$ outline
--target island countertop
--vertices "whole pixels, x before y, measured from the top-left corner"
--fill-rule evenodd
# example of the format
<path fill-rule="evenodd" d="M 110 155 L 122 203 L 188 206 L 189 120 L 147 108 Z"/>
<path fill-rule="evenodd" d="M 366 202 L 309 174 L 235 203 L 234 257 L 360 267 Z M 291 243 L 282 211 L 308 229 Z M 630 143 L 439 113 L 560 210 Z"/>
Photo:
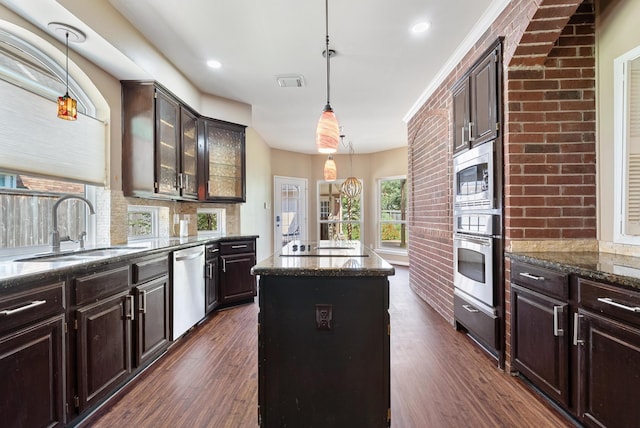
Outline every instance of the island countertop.
<path fill-rule="evenodd" d="M 370 249 L 364 246 L 358 241 L 302 241 L 296 240 L 289 243 L 279 251 L 268 258 L 263 260 L 251 269 L 253 275 L 271 276 L 390 276 L 395 274 L 395 268 Z"/>

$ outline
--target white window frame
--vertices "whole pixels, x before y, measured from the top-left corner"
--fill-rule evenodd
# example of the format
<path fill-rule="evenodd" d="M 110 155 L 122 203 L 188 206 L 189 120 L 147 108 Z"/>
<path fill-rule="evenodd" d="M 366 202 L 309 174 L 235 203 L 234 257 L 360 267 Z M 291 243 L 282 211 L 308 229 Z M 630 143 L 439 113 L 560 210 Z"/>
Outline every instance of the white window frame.
<path fill-rule="evenodd" d="M 226 234 L 226 210 L 223 208 L 197 208 L 197 214 L 206 213 L 207 214 L 217 214 L 217 229 L 213 231 L 202 231 L 198 230 L 196 235 L 203 237 L 213 237 L 222 236 Z M 197 215 L 196 216 L 196 224 L 197 222 Z"/>
<path fill-rule="evenodd" d="M 360 200 L 360 220 L 344 220 L 340 219 L 336 220 L 321 220 L 321 206 L 322 198 L 320 189 L 323 184 L 333 184 L 339 186 L 341 186 L 345 179 L 341 179 L 331 182 L 323 180 L 318 180 L 317 183 L 317 225 L 317 232 L 318 240 L 321 235 L 321 224 L 330 224 L 334 223 L 341 224 L 349 224 L 349 223 L 358 225 L 360 230 L 360 236 L 358 241 L 364 244 L 364 237 L 365 233 L 364 228 L 365 208 L 364 193 L 364 184 L 363 180 L 358 178 L 358 179 L 363 186 L 362 190 L 359 196 Z M 345 235 L 344 240 L 348 239 Z"/>
<path fill-rule="evenodd" d="M 614 242 L 619 244 L 640 245 L 640 235 L 630 235 L 625 232 L 625 227 L 627 207 L 627 191 L 628 173 L 626 160 L 628 156 L 627 144 L 628 136 L 628 115 L 629 95 L 628 84 L 625 77 L 629 74 L 628 63 L 640 57 L 640 45 L 614 60 L 614 172 L 614 217 Z"/>
<path fill-rule="evenodd" d="M 406 175 L 399 176 L 383 177 L 377 179 L 376 200 L 377 219 L 376 226 L 376 252 L 383 253 L 407 255 L 408 253 L 408 248 L 401 249 L 403 248 L 394 249 L 382 246 L 382 239 L 381 232 L 383 223 L 394 224 L 405 224 L 405 228 L 407 236 L 407 244 L 408 242 L 408 223 L 407 219 L 398 221 L 392 221 L 382 220 L 381 216 L 382 210 L 381 203 L 382 199 L 381 188 L 382 182 L 386 181 L 403 180 L 401 179 L 407 180 Z M 408 202 L 407 207 L 408 209 Z"/>
<path fill-rule="evenodd" d="M 136 240 L 153 239 L 159 237 L 160 207 L 151 206 L 133 205 L 129 205 L 127 209 L 127 213 L 136 212 L 147 212 L 151 214 L 151 233 L 146 235 L 140 235 L 132 236 L 128 234 L 128 240 Z M 128 216 L 127 218 L 127 228 L 128 226 Z"/>

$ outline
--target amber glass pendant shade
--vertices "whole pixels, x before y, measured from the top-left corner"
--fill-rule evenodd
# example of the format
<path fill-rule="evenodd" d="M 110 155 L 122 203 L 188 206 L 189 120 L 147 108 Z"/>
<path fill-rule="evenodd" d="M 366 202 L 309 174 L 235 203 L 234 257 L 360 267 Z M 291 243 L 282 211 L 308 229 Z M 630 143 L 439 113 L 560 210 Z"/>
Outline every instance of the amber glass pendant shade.
<path fill-rule="evenodd" d="M 332 157 L 333 156 L 329 155 L 324 165 L 324 180 L 327 181 L 335 181 L 337 178 L 337 170 L 335 162 Z"/>
<path fill-rule="evenodd" d="M 67 94 L 58 98 L 57 107 L 58 112 L 56 117 L 63 119 L 72 121 L 77 120 L 77 102 Z"/>
<path fill-rule="evenodd" d="M 330 107 L 324 110 L 318 123 L 316 134 L 316 142 L 318 153 L 328 154 L 335 153 L 337 150 L 339 142 L 339 134 L 340 134 L 338 121 L 332 109 Z"/>

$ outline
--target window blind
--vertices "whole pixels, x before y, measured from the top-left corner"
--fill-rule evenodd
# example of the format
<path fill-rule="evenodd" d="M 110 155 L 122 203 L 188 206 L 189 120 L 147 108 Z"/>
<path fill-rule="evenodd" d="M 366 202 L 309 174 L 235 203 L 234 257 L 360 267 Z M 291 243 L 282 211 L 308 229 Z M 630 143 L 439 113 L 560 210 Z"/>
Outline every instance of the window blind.
<path fill-rule="evenodd" d="M 68 121 L 57 118 L 57 110 L 56 103 L 4 81 L 0 80 L 0 163 L 0 170 L 76 180 L 89 184 L 104 186 L 106 182 L 106 158 L 107 150 L 106 127 L 103 122 L 79 113 L 77 121 Z"/>

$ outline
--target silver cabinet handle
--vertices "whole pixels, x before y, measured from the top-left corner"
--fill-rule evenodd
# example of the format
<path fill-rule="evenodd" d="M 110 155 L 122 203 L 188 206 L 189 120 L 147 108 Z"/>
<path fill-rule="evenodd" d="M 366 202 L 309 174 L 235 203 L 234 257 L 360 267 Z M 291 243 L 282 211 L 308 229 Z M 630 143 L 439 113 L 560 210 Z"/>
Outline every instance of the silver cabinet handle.
<path fill-rule="evenodd" d="M 210 253 L 215 253 L 219 252 L 219 249 L 217 248 L 208 250 Z"/>
<path fill-rule="evenodd" d="M 222 268 L 223 272 L 227 273 L 226 272 L 226 259 L 223 258 L 222 260 L 223 264 Z"/>
<path fill-rule="evenodd" d="M 207 267 L 208 269 L 207 274 L 207 278 L 212 279 L 213 277 L 213 264 L 211 263 L 209 263 Z"/>
<path fill-rule="evenodd" d="M 554 306 L 553 309 L 553 322 L 554 336 L 563 336 L 564 334 L 564 330 L 560 328 L 559 327 L 559 313 L 563 312 L 563 306 Z"/>
<path fill-rule="evenodd" d="M 466 310 L 471 313 L 475 313 L 479 312 L 479 310 L 475 308 L 470 305 L 462 305 L 462 307 Z"/>
<path fill-rule="evenodd" d="M 231 247 L 232 249 L 247 248 L 247 245 L 245 244 L 243 245 L 234 245 Z"/>
<path fill-rule="evenodd" d="M 574 314 L 574 325 L 573 344 L 574 346 L 583 345 L 584 341 L 578 339 L 579 331 L 579 319 L 583 316 L 576 312 Z"/>
<path fill-rule="evenodd" d="M 618 303 L 614 301 L 610 298 L 597 298 L 598 301 L 624 310 L 636 313 L 640 312 L 640 307 L 633 307 Z"/>
<path fill-rule="evenodd" d="M 146 290 L 142 290 L 140 291 L 141 305 L 140 312 L 143 312 L 141 313 L 146 314 L 147 304 L 147 292 Z"/>
<path fill-rule="evenodd" d="M 526 272 L 523 272 L 519 273 L 520 276 L 538 281 L 543 281 L 546 279 L 542 276 L 538 276 L 530 274 Z"/>
<path fill-rule="evenodd" d="M 461 130 L 462 143 L 467 143 L 467 140 L 465 140 L 465 128 L 467 127 L 463 126 L 462 125 Z"/>
<path fill-rule="evenodd" d="M 127 295 L 125 298 L 128 303 L 128 308 L 126 309 L 126 313 L 125 318 L 133 321 L 135 319 L 134 302 L 134 296 L 132 295 Z"/>
<path fill-rule="evenodd" d="M 40 306 L 46 303 L 46 300 L 37 300 L 28 304 L 15 309 L 7 310 L 0 311 L 0 315 L 4 315 L 7 316 L 27 310 L 33 308 Z"/>
<path fill-rule="evenodd" d="M 469 122 L 469 142 L 473 142 L 475 139 L 472 135 L 473 122 Z"/>

